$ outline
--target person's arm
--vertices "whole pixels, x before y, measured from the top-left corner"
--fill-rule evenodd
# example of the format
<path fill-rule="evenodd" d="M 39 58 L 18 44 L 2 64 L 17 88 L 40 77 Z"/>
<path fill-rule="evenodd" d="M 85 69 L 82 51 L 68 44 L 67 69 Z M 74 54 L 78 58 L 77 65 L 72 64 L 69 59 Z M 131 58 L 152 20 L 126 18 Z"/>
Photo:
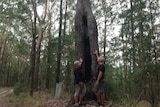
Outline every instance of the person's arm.
<path fill-rule="evenodd" d="M 102 77 L 103 73 L 104 72 L 100 71 L 99 72 L 96 82 L 96 85 L 99 85 L 99 82 Z"/>
<path fill-rule="evenodd" d="M 95 50 L 94 54 L 95 54 L 97 58 L 97 62 L 99 58 L 98 51 L 98 50 Z"/>

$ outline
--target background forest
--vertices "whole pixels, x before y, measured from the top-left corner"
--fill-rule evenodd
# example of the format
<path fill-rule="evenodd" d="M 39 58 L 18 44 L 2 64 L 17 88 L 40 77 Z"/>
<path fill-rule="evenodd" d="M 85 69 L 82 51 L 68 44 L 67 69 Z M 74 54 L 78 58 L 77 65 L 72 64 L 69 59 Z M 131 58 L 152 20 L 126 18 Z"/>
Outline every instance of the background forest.
<path fill-rule="evenodd" d="M 76 5 L 76 0 L 1 0 L 0 3 L 0 86 L 4 87 L 6 86 L 13 87 L 16 94 L 25 91 L 30 91 L 30 95 L 35 94 L 32 92 L 42 89 L 51 89 L 55 90 L 56 83 L 64 81 L 67 93 L 72 93 L 73 87 L 73 63 L 75 59 L 75 39 L 74 20 Z M 100 54 L 104 56 L 106 60 L 105 62 L 106 70 L 106 91 L 108 98 L 117 101 L 129 101 L 133 99 L 137 101 L 141 99 L 149 100 L 154 106 L 160 98 L 160 18 L 160 0 L 90 0 L 92 9 L 97 22 L 98 31 L 99 37 L 98 36 Z"/>

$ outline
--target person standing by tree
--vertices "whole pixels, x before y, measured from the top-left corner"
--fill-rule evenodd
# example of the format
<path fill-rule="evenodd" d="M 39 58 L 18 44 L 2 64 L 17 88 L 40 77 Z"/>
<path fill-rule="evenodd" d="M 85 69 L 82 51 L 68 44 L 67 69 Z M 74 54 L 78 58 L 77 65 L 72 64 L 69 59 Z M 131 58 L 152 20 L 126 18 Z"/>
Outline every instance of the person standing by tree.
<path fill-rule="evenodd" d="M 74 95 L 74 104 L 75 102 L 74 106 L 77 107 L 79 107 L 79 105 L 82 105 L 83 98 L 86 92 L 86 87 L 84 83 L 85 82 L 85 78 L 83 73 L 82 70 L 82 66 L 83 60 L 81 57 L 80 59 L 74 62 L 74 90 L 75 88 L 74 92 L 75 90 Z"/>
<path fill-rule="evenodd" d="M 95 93 L 97 100 L 97 101 L 100 106 L 104 106 L 105 96 L 104 83 L 105 69 L 104 62 L 104 58 L 103 57 L 98 55 L 98 51 L 96 49 L 95 52 L 94 52 L 97 58 L 98 66 L 97 70 L 96 79 L 95 85 L 93 89 L 94 94 Z"/>

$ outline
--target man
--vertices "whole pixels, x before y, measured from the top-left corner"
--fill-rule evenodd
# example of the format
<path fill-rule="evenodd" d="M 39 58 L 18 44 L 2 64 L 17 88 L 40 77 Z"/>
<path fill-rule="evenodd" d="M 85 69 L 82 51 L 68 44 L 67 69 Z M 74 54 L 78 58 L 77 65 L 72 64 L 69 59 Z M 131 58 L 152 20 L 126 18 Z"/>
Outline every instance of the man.
<path fill-rule="evenodd" d="M 81 106 L 83 98 L 86 92 L 86 87 L 84 83 L 85 80 L 84 75 L 82 71 L 82 66 L 83 60 L 81 57 L 80 59 L 74 62 L 74 89 L 75 87 L 74 100 L 75 104 L 74 105 L 75 107 L 79 107 L 80 104 Z"/>
<path fill-rule="evenodd" d="M 95 93 L 97 100 L 97 101 L 99 105 L 100 106 L 104 106 L 105 96 L 104 83 L 105 69 L 104 62 L 104 58 L 98 55 L 98 51 L 96 49 L 95 52 L 94 52 L 97 58 L 98 66 L 97 72 L 95 85 L 93 89 L 94 94 Z"/>

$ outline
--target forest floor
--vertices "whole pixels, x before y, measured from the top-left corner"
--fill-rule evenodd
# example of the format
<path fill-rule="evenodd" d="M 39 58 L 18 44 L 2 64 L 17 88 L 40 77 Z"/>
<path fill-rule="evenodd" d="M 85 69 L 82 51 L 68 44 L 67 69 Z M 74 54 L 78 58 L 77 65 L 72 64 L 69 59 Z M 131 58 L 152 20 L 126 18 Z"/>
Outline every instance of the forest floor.
<path fill-rule="evenodd" d="M 28 92 L 19 94 L 20 95 L 16 95 L 13 93 L 13 89 L 9 88 L 0 88 L 0 107 L 66 107 L 68 105 L 70 98 L 68 97 L 63 98 L 59 99 L 55 99 L 53 95 L 51 95 L 51 92 L 40 92 L 34 93 L 34 95 L 35 96 L 31 97 Z M 89 101 L 85 104 L 86 105 L 81 107 L 97 107 L 95 101 Z M 105 107 L 112 107 L 108 105 L 110 103 L 106 102 L 105 105 L 106 103 Z"/>
<path fill-rule="evenodd" d="M 0 88 L 0 107 L 8 107 L 7 103 L 6 102 L 6 96 L 14 91 L 12 90 L 14 89 L 6 88 Z"/>
<path fill-rule="evenodd" d="M 69 97 L 65 97 L 60 99 L 55 99 L 53 93 L 49 91 L 50 92 L 45 91 L 41 91 L 34 93 L 34 95 L 32 98 L 29 94 L 29 92 L 22 93 L 18 95 L 16 95 L 13 93 L 13 89 L 9 88 L 0 88 L 0 107 L 74 107 L 72 106 L 67 106 L 69 102 L 70 98 L 69 95 L 65 95 Z M 106 101 L 104 107 L 132 107 L 130 106 L 123 106 L 119 104 L 112 104 L 112 102 L 110 101 Z M 96 102 L 94 101 L 87 101 L 85 105 L 86 106 L 80 106 L 83 107 L 98 107 Z M 146 102 L 141 105 L 145 105 L 143 106 L 139 106 L 142 107 L 151 107 L 153 106 L 148 106 L 148 103 L 146 106 Z"/>

